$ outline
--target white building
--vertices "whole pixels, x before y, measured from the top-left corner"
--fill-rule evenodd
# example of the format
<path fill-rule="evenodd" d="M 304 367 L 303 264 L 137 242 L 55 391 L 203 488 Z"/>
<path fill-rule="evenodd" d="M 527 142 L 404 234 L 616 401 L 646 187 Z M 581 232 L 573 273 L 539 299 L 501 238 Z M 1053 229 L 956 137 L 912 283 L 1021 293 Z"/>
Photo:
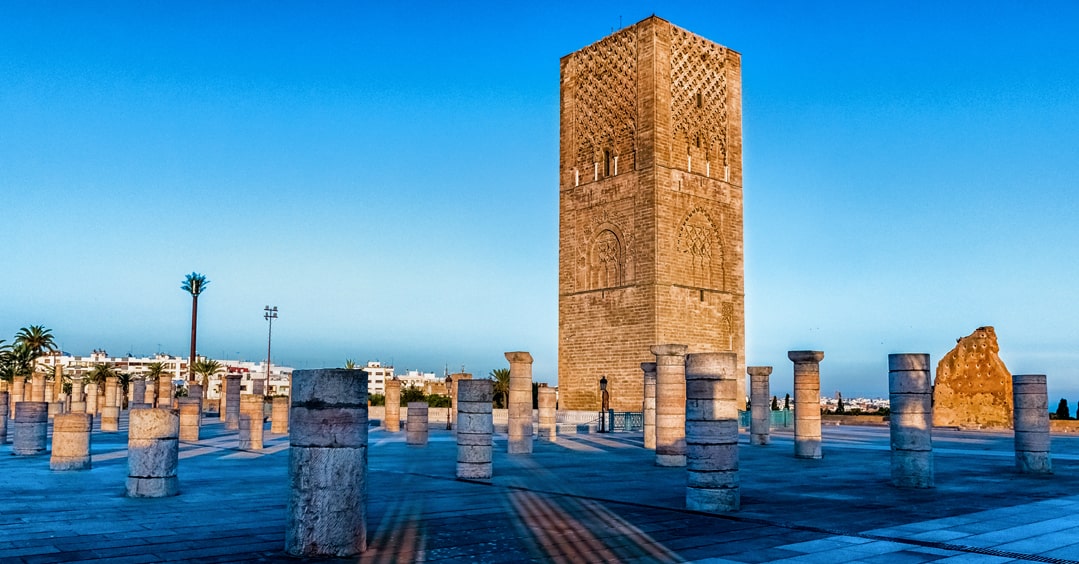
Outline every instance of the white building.
<path fill-rule="evenodd" d="M 368 381 L 368 394 L 385 394 L 385 382 L 394 378 L 394 367 L 390 366 L 383 366 L 379 361 L 368 361 L 366 367 L 359 369 L 366 373 Z"/>
<path fill-rule="evenodd" d="M 417 370 L 409 370 L 405 373 L 396 377 L 401 381 L 402 390 L 410 387 L 414 387 L 423 390 L 428 389 L 428 384 L 436 382 L 440 380 L 434 372 L 422 373 Z"/>

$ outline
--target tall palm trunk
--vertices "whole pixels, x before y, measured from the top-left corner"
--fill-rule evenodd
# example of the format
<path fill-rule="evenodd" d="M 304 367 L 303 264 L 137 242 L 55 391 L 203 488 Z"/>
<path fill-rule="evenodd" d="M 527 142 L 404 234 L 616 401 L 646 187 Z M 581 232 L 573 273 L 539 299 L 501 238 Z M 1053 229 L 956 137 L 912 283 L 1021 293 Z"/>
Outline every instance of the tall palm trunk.
<path fill-rule="evenodd" d="M 190 350 L 188 370 L 188 380 L 193 383 L 195 381 L 194 370 L 194 366 L 196 350 L 197 324 L 197 307 L 198 297 L 197 294 L 192 296 L 193 300 L 192 305 L 191 337 L 190 344 Z"/>

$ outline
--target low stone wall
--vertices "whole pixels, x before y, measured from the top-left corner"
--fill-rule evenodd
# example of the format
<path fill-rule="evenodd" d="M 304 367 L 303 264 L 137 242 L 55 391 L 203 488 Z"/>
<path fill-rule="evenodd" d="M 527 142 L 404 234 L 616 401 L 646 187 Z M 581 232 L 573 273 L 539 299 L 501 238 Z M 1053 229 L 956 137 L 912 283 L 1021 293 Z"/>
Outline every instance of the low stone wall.
<path fill-rule="evenodd" d="M 1050 433 L 1067 434 L 1079 434 L 1079 420 L 1050 420 Z"/>
<path fill-rule="evenodd" d="M 866 426 L 889 426 L 889 419 L 887 416 L 875 415 L 846 415 L 824 414 L 822 417 L 822 423 L 826 425 L 843 425 Z"/>

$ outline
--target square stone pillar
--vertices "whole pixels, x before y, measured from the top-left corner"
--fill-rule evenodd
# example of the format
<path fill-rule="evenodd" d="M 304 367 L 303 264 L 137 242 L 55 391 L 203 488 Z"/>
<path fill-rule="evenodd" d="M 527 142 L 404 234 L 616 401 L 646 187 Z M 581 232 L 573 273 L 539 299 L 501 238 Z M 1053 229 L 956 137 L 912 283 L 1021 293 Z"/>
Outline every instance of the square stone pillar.
<path fill-rule="evenodd" d="M 820 398 L 820 377 L 819 364 L 825 354 L 820 351 L 788 351 L 788 357 L 794 364 L 794 375 L 795 407 L 794 412 L 795 458 L 819 459 L 823 456 L 822 452 Z"/>

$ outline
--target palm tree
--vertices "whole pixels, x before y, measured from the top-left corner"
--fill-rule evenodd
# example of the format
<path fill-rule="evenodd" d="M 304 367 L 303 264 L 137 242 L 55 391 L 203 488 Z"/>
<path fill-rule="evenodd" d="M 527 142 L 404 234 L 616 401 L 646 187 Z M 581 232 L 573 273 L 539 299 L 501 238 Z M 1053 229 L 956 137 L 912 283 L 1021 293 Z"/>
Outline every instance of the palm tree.
<path fill-rule="evenodd" d="M 356 364 L 354 360 L 352 359 L 346 359 L 345 365 L 345 369 L 351 370 L 356 369 Z"/>
<path fill-rule="evenodd" d="M 498 406 L 505 407 L 508 402 L 508 396 L 510 377 L 510 370 L 507 368 L 501 368 L 490 371 L 490 377 L 494 380 L 493 387 L 494 396 L 496 400 L 500 397 L 504 398 Z"/>
<path fill-rule="evenodd" d="M 104 382 L 109 377 L 119 376 L 118 374 L 112 365 L 108 363 L 102 363 L 94 366 L 86 375 L 86 381 L 97 384 Z"/>
<path fill-rule="evenodd" d="M 197 311 L 198 297 L 210 282 L 204 275 L 193 272 L 186 276 L 181 288 L 192 296 L 192 308 L 191 333 L 189 363 L 189 381 L 193 382 L 195 373 L 194 369 L 196 348 Z"/>
<path fill-rule="evenodd" d="M 52 352 L 56 350 L 55 340 L 51 330 L 47 329 L 40 325 L 32 325 L 28 327 L 24 327 L 16 334 L 14 343 L 17 345 L 22 345 L 28 348 L 32 353 L 31 365 L 39 357 L 48 352 Z"/>
<path fill-rule="evenodd" d="M 223 367 L 218 361 L 210 359 L 203 359 L 196 362 L 194 366 L 194 372 L 201 375 L 201 380 L 204 396 L 206 395 L 208 388 L 209 378 L 223 369 Z"/>
<path fill-rule="evenodd" d="M 17 378 L 24 378 L 32 374 L 35 355 L 32 349 L 22 344 L 16 344 L 9 349 L 3 352 L 3 366 L 0 375 L 6 380 L 13 381 Z"/>
<path fill-rule="evenodd" d="M 120 402 L 120 406 L 123 410 L 126 406 L 130 382 L 132 381 L 132 375 L 127 372 L 122 372 L 118 374 L 118 384 L 122 391 Z M 140 404 L 144 398 L 139 398 Z"/>

